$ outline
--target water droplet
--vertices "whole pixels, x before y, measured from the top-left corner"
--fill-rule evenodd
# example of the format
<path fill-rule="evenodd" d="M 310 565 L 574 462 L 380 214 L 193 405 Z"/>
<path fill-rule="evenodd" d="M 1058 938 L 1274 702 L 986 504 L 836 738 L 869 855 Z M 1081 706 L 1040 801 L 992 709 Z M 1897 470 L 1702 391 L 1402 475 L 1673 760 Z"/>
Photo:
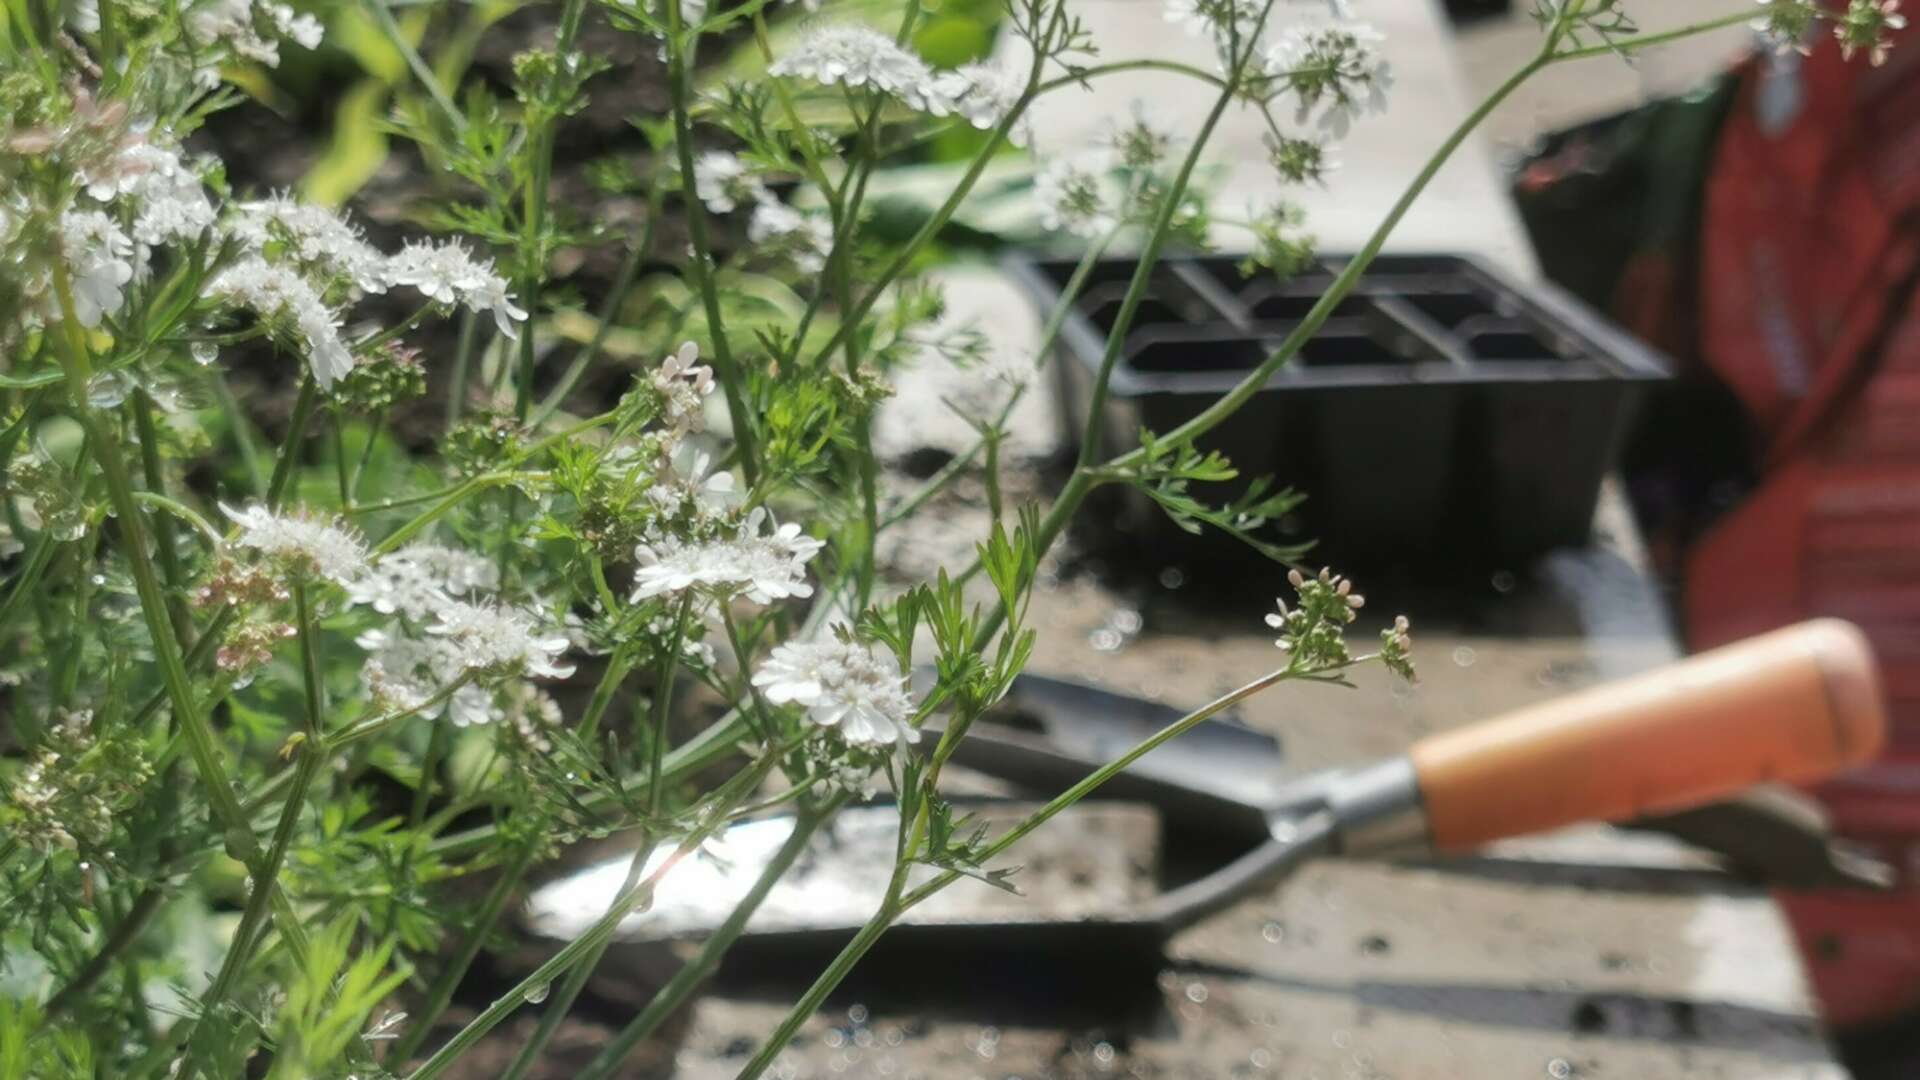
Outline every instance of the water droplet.
<path fill-rule="evenodd" d="M 523 995 L 526 1002 L 532 1004 L 538 1004 L 546 1000 L 550 991 L 550 983 L 541 983 L 527 989 Z"/>
<path fill-rule="evenodd" d="M 1125 635 L 1133 635 L 1139 633 L 1143 625 L 1143 620 L 1139 611 L 1131 609 L 1119 609 L 1110 618 L 1110 625 L 1116 630 Z"/>
<path fill-rule="evenodd" d="M 824 1034 L 823 1041 L 828 1048 L 835 1049 L 843 1047 L 846 1042 L 846 1035 L 840 1028 L 831 1028 Z"/>
<path fill-rule="evenodd" d="M 1170 590 L 1177 590 L 1185 584 L 1185 573 L 1178 567 L 1170 566 L 1163 569 L 1158 576 L 1159 583 L 1164 588 Z"/>
<path fill-rule="evenodd" d="M 1124 643 L 1124 639 L 1120 632 L 1110 627 L 1103 626 L 1090 632 L 1087 639 L 1091 647 L 1100 652 L 1114 652 L 1119 650 Z"/>
<path fill-rule="evenodd" d="M 1266 1048 L 1255 1048 L 1249 1055 L 1249 1062 L 1253 1068 L 1264 1070 L 1271 1066 L 1272 1054 Z"/>
<path fill-rule="evenodd" d="M 90 582 L 96 586 L 104 586 L 107 580 L 104 574 L 96 573 L 89 578 Z"/>
<path fill-rule="evenodd" d="M 1209 993 L 1205 985 L 1197 981 L 1186 986 L 1185 995 L 1188 1000 L 1196 1004 L 1205 1003 L 1208 999 Z"/>
<path fill-rule="evenodd" d="M 850 1021 L 856 1025 L 865 1024 L 869 1017 L 869 1011 L 866 1006 L 857 1003 L 849 1007 L 847 1015 Z"/>
<path fill-rule="evenodd" d="M 1264 940 L 1271 944 L 1280 944 L 1286 939 L 1286 930 L 1284 925 L 1277 921 L 1268 921 L 1262 926 L 1261 935 Z"/>
<path fill-rule="evenodd" d="M 1514 574 L 1508 571 L 1502 570 L 1492 574 L 1490 580 L 1491 587 L 1498 593 L 1503 594 L 1511 593 L 1515 589 L 1517 582 Z"/>
<path fill-rule="evenodd" d="M 1094 1045 L 1093 1056 L 1096 1061 L 1103 1065 L 1111 1064 L 1116 1056 L 1116 1052 L 1113 1046 L 1104 1040 Z"/>
<path fill-rule="evenodd" d="M 203 366 L 212 365 L 218 358 L 218 348 L 212 342 L 195 342 L 190 348 L 190 354 L 197 363 Z"/>
<path fill-rule="evenodd" d="M 1478 657 L 1475 650 L 1467 646 L 1460 646 L 1452 651 L 1452 661 L 1461 668 L 1471 668 Z"/>
<path fill-rule="evenodd" d="M 123 374 L 118 372 L 106 372 L 95 376 L 89 383 L 87 389 L 87 398 L 90 405 L 105 409 L 116 408 L 124 402 L 131 388 L 130 380 Z"/>
<path fill-rule="evenodd" d="M 1568 1080 L 1574 1075 L 1575 1071 L 1571 1063 L 1562 1058 L 1553 1058 L 1546 1065 L 1546 1074 L 1554 1080 Z"/>

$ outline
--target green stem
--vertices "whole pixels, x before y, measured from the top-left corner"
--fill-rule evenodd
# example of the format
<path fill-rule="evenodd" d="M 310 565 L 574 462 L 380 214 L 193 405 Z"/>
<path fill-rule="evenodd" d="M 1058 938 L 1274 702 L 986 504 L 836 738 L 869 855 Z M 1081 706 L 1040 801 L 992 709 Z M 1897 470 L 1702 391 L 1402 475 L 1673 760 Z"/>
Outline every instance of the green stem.
<path fill-rule="evenodd" d="M 404 1063 L 415 1053 L 431 1032 L 434 1024 L 445 1011 L 460 983 L 476 958 L 534 856 L 534 845 L 522 843 L 500 873 L 478 911 L 465 927 L 466 932 L 458 952 L 452 962 L 442 969 L 429 989 L 426 999 L 414 1013 L 414 1017 L 405 1035 L 397 1042 L 387 1060 L 393 1063 Z"/>
<path fill-rule="evenodd" d="M 62 315 L 63 365 L 75 411 L 87 435 L 88 447 L 104 475 L 121 533 L 124 554 L 135 582 L 141 610 L 176 718 L 183 729 L 205 792 L 235 854 L 242 862 L 255 863 L 260 850 L 220 759 L 218 741 L 206 718 L 196 706 L 189 679 L 167 615 L 165 597 L 148 554 L 142 513 L 111 425 L 102 423 L 88 402 L 87 389 L 93 372 L 82 329 L 74 310 L 69 271 L 63 263 L 55 263 L 52 276 Z M 285 920 L 281 931 L 298 954 L 305 956 L 306 937 L 296 918 Z M 277 893 L 269 881 L 262 887 Z"/>
<path fill-rule="evenodd" d="M 690 107 L 692 75 L 681 32 L 681 0 L 666 0 L 669 15 L 668 62 L 672 117 L 691 251 L 687 272 L 701 298 L 714 351 L 713 367 L 726 399 L 743 476 L 749 488 L 756 482 L 759 468 L 755 436 L 744 393 L 742 375 L 729 346 L 715 282 L 705 208 L 697 197 Z"/>
<path fill-rule="evenodd" d="M 728 821 L 726 813 L 760 782 L 784 750 L 767 752 L 756 764 L 730 779 L 713 801 L 707 820 L 691 832 L 653 874 L 618 896 L 603 917 L 494 1002 L 416 1070 L 407 1075 L 406 1080 L 428 1080 L 444 1071 L 469 1047 L 523 1005 L 529 994 L 536 994 L 612 938 L 622 921 L 640 904 L 650 898 L 659 880 Z"/>
<path fill-rule="evenodd" d="M 1742 11 L 1695 23 L 1680 28 L 1613 41 L 1601 45 L 1558 51 L 1551 57 L 1553 62 L 1603 56 L 1621 56 L 1702 33 L 1747 24 L 1754 18 L 1751 12 Z"/>
<path fill-rule="evenodd" d="M 366 6 L 385 35 L 396 50 L 401 53 L 414 77 L 428 94 L 456 132 L 464 132 L 467 122 L 464 115 L 451 99 L 433 72 L 409 40 L 383 0 L 366 0 Z"/>
<path fill-rule="evenodd" d="M 153 519 L 154 537 L 162 574 L 168 590 L 168 611 L 181 649 L 190 649 L 194 639 L 194 628 L 183 595 L 185 576 L 178 554 L 177 538 L 171 517 L 163 515 Z M 147 491 L 165 497 L 167 489 L 160 454 L 157 427 L 154 421 L 152 401 L 145 389 L 137 389 L 133 396 L 132 404 L 140 447 L 144 480 Z"/>
<path fill-rule="evenodd" d="M 690 591 L 681 603 L 666 647 L 662 653 L 651 712 L 652 730 L 649 745 L 649 785 L 647 799 L 647 825 L 642 831 L 619 894 L 624 895 L 637 885 L 651 851 L 662 798 L 661 761 L 669 736 L 668 723 L 681 643 L 693 595 Z M 556 996 L 545 1005 L 534 1033 L 511 1064 L 503 1080 L 520 1080 L 539 1058 L 613 941 L 610 935 L 586 953 L 568 973 Z"/>
<path fill-rule="evenodd" d="M 630 247 L 598 315 L 598 323 L 588 344 L 576 355 L 552 390 L 532 415 L 529 426 L 535 430 L 558 409 L 597 357 L 631 291 L 646 254 L 650 249 L 662 186 L 657 183 L 650 188 L 648 216 L 639 240 Z"/>
<path fill-rule="evenodd" d="M 300 756 L 293 781 L 265 858 L 248 866 L 252 889 L 224 961 L 201 1003 L 201 1017 L 215 1017 L 215 1007 L 224 999 L 265 937 L 261 925 L 266 918 L 269 901 L 278 889 L 277 878 L 305 805 L 310 784 L 327 756 L 320 732 L 325 712 L 324 693 L 321 681 L 318 634 L 305 583 L 298 582 L 293 585 L 297 630 L 300 643 L 306 709 L 305 738 L 299 749 Z M 192 1077 L 191 1066 L 182 1069 L 182 1076 Z"/>
<path fill-rule="evenodd" d="M 291 417 L 286 440 L 280 449 L 267 491 L 266 504 L 269 509 L 277 508 L 281 503 L 291 479 L 307 427 L 319 401 L 319 387 L 310 374 L 302 379 Z"/>
<path fill-rule="evenodd" d="M 653 1033 L 664 1019 L 673 1014 L 692 992 L 706 981 L 775 885 L 782 879 L 806 847 L 815 831 L 847 799 L 843 795 L 817 811 L 800 813 L 791 834 L 766 866 L 749 891 L 707 939 L 698 954 L 683 966 L 581 1072 L 576 1080 L 603 1080 L 614 1073 L 634 1047 Z"/>
<path fill-rule="evenodd" d="M 453 370 L 447 394 L 446 409 L 446 426 L 450 431 L 458 422 L 465 403 L 470 379 L 470 371 L 476 336 L 477 317 L 472 310 L 463 310 L 461 317 Z"/>

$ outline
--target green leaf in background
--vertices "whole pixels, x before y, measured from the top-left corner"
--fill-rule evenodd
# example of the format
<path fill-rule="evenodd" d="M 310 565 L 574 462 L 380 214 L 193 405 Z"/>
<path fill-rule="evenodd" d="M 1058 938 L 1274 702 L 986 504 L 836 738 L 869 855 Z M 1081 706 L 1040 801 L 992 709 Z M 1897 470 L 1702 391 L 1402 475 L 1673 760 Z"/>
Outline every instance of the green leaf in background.
<path fill-rule="evenodd" d="M 388 139 L 380 125 L 390 95 L 388 84 L 376 77 L 362 80 L 342 95 L 327 148 L 302 179 L 301 187 L 304 198 L 323 205 L 337 206 L 357 192 L 381 167 L 388 153 Z"/>
<path fill-rule="evenodd" d="M 952 68 L 984 59 L 992 49 L 996 19 L 991 21 L 969 14 L 942 14 L 924 22 L 913 36 L 913 44 L 922 57 L 935 67 Z"/>

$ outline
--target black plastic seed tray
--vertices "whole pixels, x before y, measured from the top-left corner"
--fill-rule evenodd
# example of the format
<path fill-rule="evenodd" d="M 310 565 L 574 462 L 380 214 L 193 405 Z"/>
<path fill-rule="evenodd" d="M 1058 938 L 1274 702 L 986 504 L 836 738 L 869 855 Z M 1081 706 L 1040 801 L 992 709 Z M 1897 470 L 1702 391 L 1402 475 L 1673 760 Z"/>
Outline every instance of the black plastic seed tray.
<path fill-rule="evenodd" d="M 1517 283 L 1470 259 L 1447 255 L 1383 255 L 1306 346 L 1242 409 L 1199 442 L 1232 458 L 1244 478 L 1266 474 L 1309 495 L 1306 503 L 1265 538 L 1284 541 L 1317 540 L 1316 557 L 1348 563 L 1508 562 L 1587 540 L 1599 490 L 1645 383 L 1670 376 L 1665 360 L 1571 298 L 1547 286 Z M 1289 280 L 1240 276 L 1237 256 L 1163 259 L 1125 340 L 1102 415 L 1093 419 L 1108 454 L 1136 446 L 1141 427 L 1164 434 L 1203 410 L 1275 350 L 1327 289 L 1342 259 Z M 1135 263 L 1112 258 L 1097 265 L 1060 332 L 1056 369 L 1066 425 L 1078 440 L 1102 355 Z M 1118 525 L 1175 558 L 1199 556 L 1215 541 L 1181 532 L 1143 498 L 1127 504 Z M 1015 256 L 1008 265 L 1043 311 L 1051 311 L 1077 263 Z M 1235 493 L 1226 485 L 1196 495 L 1222 501 Z"/>

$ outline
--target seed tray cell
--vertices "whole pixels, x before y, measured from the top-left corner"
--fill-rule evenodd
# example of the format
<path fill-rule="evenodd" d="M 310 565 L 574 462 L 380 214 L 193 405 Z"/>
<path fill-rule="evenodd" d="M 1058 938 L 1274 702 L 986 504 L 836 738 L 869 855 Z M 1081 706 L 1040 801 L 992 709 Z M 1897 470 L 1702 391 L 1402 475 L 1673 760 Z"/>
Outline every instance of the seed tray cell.
<path fill-rule="evenodd" d="M 1268 474 L 1307 493 L 1309 501 L 1268 539 L 1321 541 L 1316 557 L 1347 563 L 1507 562 L 1586 541 L 1599 488 L 1644 387 L 1669 375 L 1665 360 L 1571 298 L 1548 286 L 1516 282 L 1469 258 L 1438 254 L 1382 256 L 1295 357 L 1276 372 L 1248 405 L 1200 441 L 1232 457 L 1244 478 Z M 1200 412 L 1276 350 L 1324 294 L 1345 260 L 1337 256 L 1292 279 L 1240 275 L 1237 256 L 1162 259 L 1122 347 L 1103 414 L 1093 419 L 1106 452 L 1136 446 L 1141 427 L 1164 433 Z M 1060 332 L 1055 367 L 1068 434 L 1078 439 L 1108 336 L 1135 268 L 1132 259 L 1100 261 Z M 1140 540 L 1208 559 L 1217 540 L 1178 531 L 1143 498 L 1130 506 L 1122 525 Z M 1043 311 L 1053 308 L 1077 263 L 1017 255 L 1007 265 Z M 1241 480 L 1201 496 L 1229 500 Z"/>

